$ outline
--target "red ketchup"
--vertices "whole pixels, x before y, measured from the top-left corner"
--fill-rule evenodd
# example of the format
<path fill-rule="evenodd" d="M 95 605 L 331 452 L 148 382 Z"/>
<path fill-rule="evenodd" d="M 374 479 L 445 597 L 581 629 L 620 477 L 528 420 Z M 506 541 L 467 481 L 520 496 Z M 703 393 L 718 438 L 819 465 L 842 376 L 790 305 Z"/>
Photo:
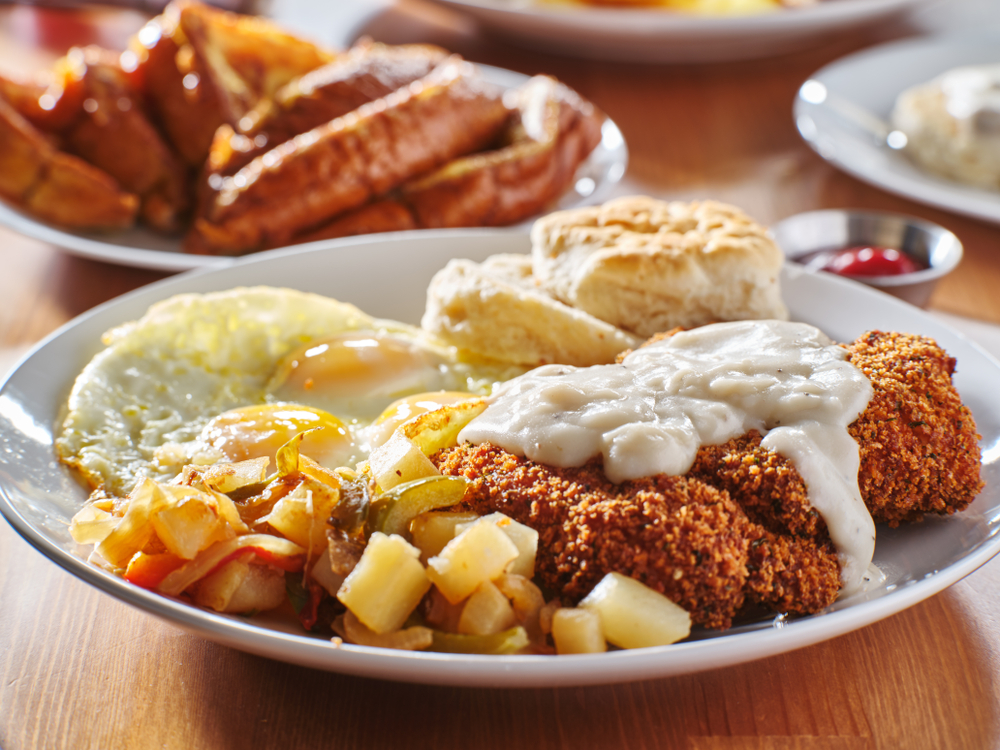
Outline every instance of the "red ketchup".
<path fill-rule="evenodd" d="M 872 246 L 857 246 L 835 251 L 822 267 L 822 270 L 846 276 L 885 276 L 916 272 L 924 268 L 909 256 L 895 249 Z"/>

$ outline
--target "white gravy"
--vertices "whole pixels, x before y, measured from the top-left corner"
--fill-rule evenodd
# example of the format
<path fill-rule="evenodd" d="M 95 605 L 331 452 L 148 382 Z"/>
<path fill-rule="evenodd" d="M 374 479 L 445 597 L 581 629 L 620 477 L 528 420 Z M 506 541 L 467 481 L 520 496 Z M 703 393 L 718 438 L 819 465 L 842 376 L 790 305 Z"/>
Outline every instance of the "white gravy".
<path fill-rule="evenodd" d="M 875 528 L 858 490 L 859 451 L 846 429 L 865 408 L 873 393 L 870 383 L 859 370 L 846 361 L 846 351 L 810 325 L 780 321 L 749 321 L 715 324 L 680 333 L 630 353 L 621 364 L 579 368 L 561 365 L 543 366 L 503 384 L 491 398 L 487 410 L 464 428 L 458 439 L 476 444 L 488 441 L 508 451 L 548 465 L 573 468 L 600 454 L 607 477 L 614 483 L 659 474 L 682 475 L 689 470 L 701 445 L 716 445 L 755 429 L 765 436 L 762 444 L 790 460 L 804 480 L 813 506 L 823 516 L 840 557 L 844 593 L 859 587 L 874 553 Z"/>
<path fill-rule="evenodd" d="M 953 69 L 944 74 L 938 79 L 942 90 L 946 98 L 946 108 L 953 117 L 970 122 L 973 132 L 979 137 L 996 139 L 1000 137 L 1000 64 L 978 66 L 967 66 Z"/>

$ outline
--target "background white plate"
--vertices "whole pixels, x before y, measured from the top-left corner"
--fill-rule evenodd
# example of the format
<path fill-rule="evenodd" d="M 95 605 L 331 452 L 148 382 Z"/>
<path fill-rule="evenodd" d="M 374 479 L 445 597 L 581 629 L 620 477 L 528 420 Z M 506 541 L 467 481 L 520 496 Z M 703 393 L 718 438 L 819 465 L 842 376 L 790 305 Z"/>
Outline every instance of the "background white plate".
<path fill-rule="evenodd" d="M 971 64 L 1000 63 L 1000 30 L 987 30 L 963 35 L 921 38 L 885 44 L 847 56 L 819 70 L 800 90 L 794 106 L 794 114 L 800 134 L 819 155 L 838 167 L 871 184 L 923 203 L 1000 224 L 1000 193 L 967 186 L 919 169 L 901 152 L 888 148 L 867 129 L 850 116 L 850 111 L 857 107 L 887 123 L 897 96 L 906 88 L 929 80 L 954 67 Z M 825 87 L 827 98 L 817 103 L 813 93 L 817 83 Z"/>
<path fill-rule="evenodd" d="M 608 8 L 569 5 L 553 6 L 525 0 L 433 0 L 440 4 L 471 15 L 487 28 L 522 44 L 545 51 L 599 59 L 646 62 L 708 62 L 766 57 L 804 48 L 816 40 L 885 20 L 925 3 L 929 0 L 824 0 L 817 5 L 740 17 L 704 17 L 661 10 Z"/>
<path fill-rule="evenodd" d="M 92 233 L 76 232 L 49 225 L 0 201 L 0 224 L 22 234 L 62 248 L 73 254 L 122 265 L 166 271 L 179 271 L 232 265 L 235 258 L 184 254 L 181 248 L 181 238 L 165 237 L 140 226 L 114 233 Z M 556 204 L 555 209 L 563 209 L 603 202 L 625 173 L 628 161 L 628 151 L 622 133 L 613 121 L 607 118 L 602 126 L 602 140 L 579 168 L 573 185 Z M 513 71 L 486 65 L 478 65 L 489 81 L 506 88 L 514 88 L 528 80 L 528 76 Z M 531 219 L 515 227 L 516 232 L 531 224 Z"/>
<path fill-rule="evenodd" d="M 584 656 L 518 656 L 496 657 L 399 652 L 349 646 L 336 648 L 327 640 L 308 636 L 294 625 L 221 615 L 153 594 L 87 564 L 68 534 L 68 522 L 87 494 L 53 457 L 53 429 L 74 377 L 99 348 L 102 331 L 140 316 L 151 303 L 180 292 L 204 292 L 254 284 L 282 285 L 325 294 L 355 303 L 371 314 L 417 323 L 423 310 L 428 279 L 452 257 L 482 258 L 500 252 L 527 252 L 527 236 L 479 230 L 445 230 L 370 236 L 283 250 L 216 270 L 195 272 L 167 279 L 103 305 L 69 323 L 36 347 L 0 388 L 0 511 L 32 545 L 66 570 L 117 598 L 211 640 L 250 652 L 311 667 L 373 677 L 439 684 L 494 686 L 584 685 L 674 675 L 730 665 L 799 648 L 856 629 L 901 610 L 945 588 L 982 565 L 1000 549 L 1000 404 L 995 397 L 1000 364 L 967 340 L 919 310 L 866 287 L 828 274 L 811 275 L 787 266 L 783 273 L 784 296 L 795 318 L 820 326 L 836 339 L 849 341 L 871 327 L 933 335 L 959 361 L 956 384 L 976 418 L 983 437 L 986 489 L 965 513 L 897 529 L 879 528 L 875 559 L 887 576 L 887 585 L 835 604 L 829 611 L 806 618 L 767 620 L 721 633 L 700 631 L 693 640 L 667 647 Z"/>

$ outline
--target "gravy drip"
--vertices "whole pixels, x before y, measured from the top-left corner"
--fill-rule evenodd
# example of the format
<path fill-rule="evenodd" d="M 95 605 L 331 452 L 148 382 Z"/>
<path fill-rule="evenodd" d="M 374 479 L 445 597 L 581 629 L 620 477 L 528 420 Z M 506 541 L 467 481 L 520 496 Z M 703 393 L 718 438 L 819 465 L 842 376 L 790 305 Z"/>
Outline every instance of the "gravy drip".
<path fill-rule="evenodd" d="M 578 368 L 559 364 L 540 367 L 500 386 L 484 413 L 465 426 L 458 439 L 476 444 L 487 442 L 540 463 L 563 468 L 579 466 L 600 454 L 607 477 L 614 483 L 659 474 L 682 475 L 689 470 L 701 445 L 717 445 L 756 429 L 764 436 L 763 445 L 787 458 L 803 477 L 813 507 L 823 516 L 840 558 L 845 593 L 859 587 L 874 553 L 875 528 L 858 490 L 859 450 L 846 429 L 866 407 L 872 395 L 872 386 L 859 370 L 846 361 L 846 350 L 809 325 L 782 321 L 748 321 L 710 325 L 682 332 L 629 353 L 620 364 Z"/>

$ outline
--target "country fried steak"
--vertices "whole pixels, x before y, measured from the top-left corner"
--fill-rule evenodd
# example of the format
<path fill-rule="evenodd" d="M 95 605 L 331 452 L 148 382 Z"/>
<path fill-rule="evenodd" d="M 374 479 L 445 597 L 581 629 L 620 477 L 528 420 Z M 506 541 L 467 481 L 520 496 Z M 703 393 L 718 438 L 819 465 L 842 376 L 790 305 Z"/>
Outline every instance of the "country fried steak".
<path fill-rule="evenodd" d="M 542 584 L 566 599 L 578 601 L 608 572 L 620 572 L 642 581 L 688 610 L 694 622 L 712 628 L 728 628 L 743 607 L 755 604 L 780 612 L 814 613 L 834 603 L 841 587 L 840 564 L 823 519 L 810 503 L 804 480 L 785 458 L 761 446 L 761 435 L 753 431 L 719 446 L 702 446 L 688 474 L 680 477 L 662 475 L 614 484 L 605 477 L 599 458 L 577 468 L 555 468 L 524 459 L 489 444 L 463 444 L 440 451 L 432 459 L 443 474 L 464 476 L 471 481 L 465 504 L 479 513 L 501 512 L 540 531 L 537 573 Z M 980 453 L 974 420 L 952 384 L 955 362 L 929 338 L 875 331 L 867 333 L 848 346 L 849 360 L 871 380 L 875 396 L 848 431 L 860 445 L 859 489 L 874 519 L 892 524 L 919 519 L 925 511 L 946 514 L 964 509 L 981 489 Z"/>

